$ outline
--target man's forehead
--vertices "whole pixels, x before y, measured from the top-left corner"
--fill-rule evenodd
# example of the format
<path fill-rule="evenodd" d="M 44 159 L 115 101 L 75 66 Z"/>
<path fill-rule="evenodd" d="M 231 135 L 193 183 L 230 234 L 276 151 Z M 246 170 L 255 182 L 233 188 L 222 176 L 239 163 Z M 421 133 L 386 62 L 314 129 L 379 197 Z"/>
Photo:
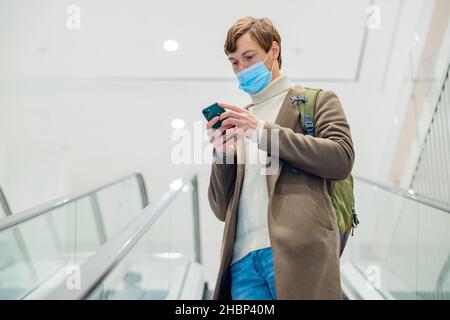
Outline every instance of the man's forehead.
<path fill-rule="evenodd" d="M 236 51 L 227 55 L 230 58 L 234 58 L 239 57 L 244 54 L 248 51 L 252 50 L 253 51 L 258 51 L 259 47 L 255 40 L 251 37 L 249 33 L 245 33 L 240 37 L 236 40 Z"/>
<path fill-rule="evenodd" d="M 244 46 L 242 47 L 237 49 L 235 52 L 227 54 L 229 59 L 237 58 L 247 53 L 248 52 L 253 52 L 258 51 L 258 48 L 255 46 Z"/>

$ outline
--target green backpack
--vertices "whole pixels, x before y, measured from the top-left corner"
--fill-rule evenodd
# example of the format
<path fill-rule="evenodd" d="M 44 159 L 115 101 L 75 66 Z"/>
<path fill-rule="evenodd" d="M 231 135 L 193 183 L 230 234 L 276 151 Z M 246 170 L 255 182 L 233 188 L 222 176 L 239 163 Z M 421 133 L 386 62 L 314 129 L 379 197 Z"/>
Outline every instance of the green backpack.
<path fill-rule="evenodd" d="M 341 245 L 340 252 L 341 256 L 350 234 L 353 236 L 353 232 L 359 223 L 355 210 L 355 202 L 353 188 L 353 178 L 350 174 L 346 179 L 338 181 L 331 181 L 331 190 L 330 194 L 336 215 L 340 233 L 340 239 Z M 308 135 L 315 136 L 314 123 L 313 124 L 317 95 L 322 90 L 318 89 L 304 88 L 298 95 L 291 98 L 292 102 L 298 105 L 300 113 L 300 120 L 303 131 Z"/>

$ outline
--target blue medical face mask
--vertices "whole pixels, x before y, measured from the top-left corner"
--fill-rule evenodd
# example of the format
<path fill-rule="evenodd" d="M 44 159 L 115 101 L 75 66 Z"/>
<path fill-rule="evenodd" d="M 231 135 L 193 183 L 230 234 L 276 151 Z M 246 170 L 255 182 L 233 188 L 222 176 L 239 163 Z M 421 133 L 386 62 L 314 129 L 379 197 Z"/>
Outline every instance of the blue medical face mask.
<path fill-rule="evenodd" d="M 259 92 L 262 90 L 270 83 L 272 75 L 272 71 L 270 72 L 265 65 L 265 61 L 269 54 L 267 54 L 264 60 L 262 60 L 243 70 L 236 74 L 239 82 L 239 88 L 245 92 L 249 94 L 254 94 Z M 272 65 L 272 70 L 273 69 L 274 62 Z"/>

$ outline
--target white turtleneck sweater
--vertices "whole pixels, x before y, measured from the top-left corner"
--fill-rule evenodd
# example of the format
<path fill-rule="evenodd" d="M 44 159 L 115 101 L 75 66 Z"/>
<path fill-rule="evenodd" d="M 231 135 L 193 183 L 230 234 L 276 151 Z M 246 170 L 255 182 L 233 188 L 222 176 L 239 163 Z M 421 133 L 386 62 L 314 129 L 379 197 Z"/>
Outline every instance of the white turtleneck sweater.
<path fill-rule="evenodd" d="M 270 241 L 268 227 L 268 192 L 267 188 L 266 175 L 261 174 L 261 170 L 265 170 L 265 165 L 267 156 L 266 152 L 259 149 L 258 145 L 264 125 L 265 121 L 274 123 L 282 104 L 291 85 L 286 76 L 282 76 L 270 82 L 268 86 L 258 93 L 250 95 L 254 106 L 251 106 L 248 110 L 257 116 L 260 120 L 256 131 L 250 139 L 244 137 L 245 153 L 245 173 L 238 206 L 238 216 L 236 233 L 232 263 L 246 256 L 249 252 L 271 246 Z"/>

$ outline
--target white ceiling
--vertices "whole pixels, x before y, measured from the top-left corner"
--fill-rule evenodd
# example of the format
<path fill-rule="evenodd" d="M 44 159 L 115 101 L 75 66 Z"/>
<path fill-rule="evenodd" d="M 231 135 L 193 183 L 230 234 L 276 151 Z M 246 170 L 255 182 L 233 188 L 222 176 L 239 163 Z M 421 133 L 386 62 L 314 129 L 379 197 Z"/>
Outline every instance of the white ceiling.
<path fill-rule="evenodd" d="M 366 9 L 370 0 L 329 0 L 301 1 L 283 0 L 274 2 L 269 0 L 251 1 L 219 1 L 203 0 L 187 1 L 175 0 L 153 1 L 143 0 L 113 1 L 103 0 L 74 2 L 81 8 L 81 31 L 71 31 L 66 28 L 66 9 L 73 1 L 48 1 L 1 0 L 0 5 L 0 37 L 2 48 L 0 69 L 3 75 L 22 76 L 136 77 L 153 78 L 195 78 L 232 79 L 233 75 L 223 52 L 223 45 L 227 30 L 238 18 L 247 15 L 271 17 L 282 36 L 284 67 L 294 78 L 348 81 L 355 79 L 360 61 L 365 31 Z M 168 39 L 178 40 L 181 49 L 173 53 L 166 52 L 161 45 Z"/>
<path fill-rule="evenodd" d="M 126 83 L 125 87 L 117 90 L 138 90 L 145 87 L 145 93 L 155 93 L 156 105 L 164 103 L 168 92 L 174 88 L 202 106 L 211 101 L 213 91 L 218 98 L 238 105 L 247 103 L 248 97 L 237 90 L 236 80 L 222 49 L 227 30 L 238 18 L 247 15 L 271 18 L 282 35 L 283 73 L 287 74 L 293 81 L 336 91 L 342 101 L 351 126 L 357 153 L 355 173 L 385 182 L 396 146 L 409 94 L 406 72 L 419 21 L 424 37 L 435 0 L 300 0 L 259 1 L 161 0 L 112 0 L 0 0 L 0 90 L 63 92 L 68 90 L 110 92 L 109 80 Z M 381 30 L 366 29 L 366 9 L 371 3 L 381 7 Z M 66 28 L 67 6 L 77 4 L 81 9 L 81 30 L 71 31 Z M 181 47 L 176 53 L 163 50 L 163 42 L 169 39 L 177 40 Z M 179 117 L 198 119 L 197 109 L 177 110 Z M 159 108 L 157 113 L 172 117 L 171 110 Z M 89 84 L 78 80 L 93 80 Z"/>

